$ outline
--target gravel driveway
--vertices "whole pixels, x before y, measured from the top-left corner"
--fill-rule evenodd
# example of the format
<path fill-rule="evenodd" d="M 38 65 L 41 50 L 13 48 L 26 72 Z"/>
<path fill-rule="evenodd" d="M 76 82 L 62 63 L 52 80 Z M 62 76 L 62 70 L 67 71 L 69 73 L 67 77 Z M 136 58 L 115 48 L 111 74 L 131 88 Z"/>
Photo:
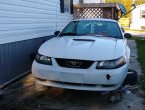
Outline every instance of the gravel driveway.
<path fill-rule="evenodd" d="M 0 98 L 0 110 L 145 110 L 145 107 L 142 103 L 143 99 L 137 95 L 132 93 L 124 94 L 123 99 L 123 101 L 116 103 L 109 103 L 107 99 L 108 95 L 100 95 L 99 93 L 95 92 L 83 91 L 67 90 L 55 88 L 48 88 L 41 91 L 35 91 L 34 83 L 34 79 L 30 74 L 24 78 L 14 84 L 13 84 L 4 90 L 5 91 L 3 97 Z M 130 68 L 134 68 L 139 72 L 137 73 L 141 74 L 141 71 L 140 66 L 136 59 L 137 58 L 137 54 L 136 45 L 134 41 L 129 41 L 129 46 L 130 44 L 132 52 L 131 55 L 131 63 Z"/>

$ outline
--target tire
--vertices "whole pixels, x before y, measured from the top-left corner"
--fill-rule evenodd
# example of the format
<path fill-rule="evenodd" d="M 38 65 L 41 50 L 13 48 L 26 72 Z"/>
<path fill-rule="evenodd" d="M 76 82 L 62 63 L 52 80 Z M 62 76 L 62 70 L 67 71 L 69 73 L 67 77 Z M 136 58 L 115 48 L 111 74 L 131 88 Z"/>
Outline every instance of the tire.
<path fill-rule="evenodd" d="M 132 86 L 137 84 L 138 82 L 138 75 L 136 71 L 130 69 L 129 68 L 128 73 L 123 83 L 123 85 L 131 85 Z"/>

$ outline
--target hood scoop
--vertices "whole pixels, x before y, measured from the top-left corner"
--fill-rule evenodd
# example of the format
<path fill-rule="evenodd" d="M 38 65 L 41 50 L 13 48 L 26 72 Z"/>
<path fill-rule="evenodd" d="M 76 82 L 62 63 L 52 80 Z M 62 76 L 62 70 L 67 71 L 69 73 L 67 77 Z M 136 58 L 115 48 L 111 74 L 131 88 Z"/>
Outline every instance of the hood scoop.
<path fill-rule="evenodd" d="M 91 42 L 95 42 L 95 40 L 91 39 L 73 39 L 74 41 L 78 41 Z"/>

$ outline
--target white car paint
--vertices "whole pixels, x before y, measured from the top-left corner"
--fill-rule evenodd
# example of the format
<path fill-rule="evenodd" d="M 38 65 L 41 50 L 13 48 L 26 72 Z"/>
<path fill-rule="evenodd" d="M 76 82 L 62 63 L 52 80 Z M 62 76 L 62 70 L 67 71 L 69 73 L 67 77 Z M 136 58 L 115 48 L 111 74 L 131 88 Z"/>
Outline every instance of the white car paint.
<path fill-rule="evenodd" d="M 56 37 L 44 43 L 40 48 L 38 52 L 38 53 L 42 55 L 51 57 L 52 63 L 52 65 L 47 65 L 41 64 L 35 61 L 33 62 L 32 69 L 32 73 L 35 78 L 36 76 L 36 82 L 40 84 L 48 86 L 64 88 L 71 89 L 83 90 L 100 91 L 109 91 L 114 90 L 120 87 L 124 80 L 127 74 L 130 55 L 130 50 L 127 44 L 126 40 L 123 35 L 123 39 L 118 39 L 106 37 L 81 36 L 65 36 L 63 37 Z M 62 67 L 57 63 L 56 58 L 69 59 L 81 60 L 94 61 L 94 62 L 90 67 L 86 69 L 70 68 Z M 118 68 L 114 69 L 96 69 L 96 66 L 98 61 L 107 60 L 111 60 L 121 58 L 119 57 L 124 57 L 126 64 Z M 85 42 L 79 41 L 75 41 L 72 39 L 90 39 L 94 41 L 89 41 Z M 116 21 L 112 20 L 103 19 L 99 19 L 100 20 L 115 22 L 117 23 Z M 106 79 L 107 75 L 110 75 L 110 80 Z M 107 84 L 110 87 L 106 87 Z M 98 20 L 98 19 L 94 19 L 94 20 Z"/>
<path fill-rule="evenodd" d="M 38 52 L 39 53 L 46 56 L 52 56 L 55 58 L 61 58 L 76 59 L 91 60 L 95 61 L 102 60 L 107 60 L 114 59 L 118 57 L 118 58 L 122 56 L 122 51 L 120 47 L 125 47 L 125 42 L 124 44 L 123 40 L 118 40 L 111 38 L 100 37 L 96 38 L 88 36 L 82 37 L 84 36 L 72 36 L 74 37 L 68 36 L 64 36 L 66 37 L 59 37 L 52 39 L 43 45 L 41 47 Z M 94 42 L 82 42 L 74 41 L 72 40 L 76 38 L 77 39 L 92 39 L 96 41 Z M 120 52 L 116 53 L 117 48 L 118 49 L 121 50 L 121 54 Z M 90 53 L 93 53 L 91 56 Z M 107 42 L 107 45 L 103 45 L 106 44 Z M 107 57 L 106 55 L 107 53 Z"/>

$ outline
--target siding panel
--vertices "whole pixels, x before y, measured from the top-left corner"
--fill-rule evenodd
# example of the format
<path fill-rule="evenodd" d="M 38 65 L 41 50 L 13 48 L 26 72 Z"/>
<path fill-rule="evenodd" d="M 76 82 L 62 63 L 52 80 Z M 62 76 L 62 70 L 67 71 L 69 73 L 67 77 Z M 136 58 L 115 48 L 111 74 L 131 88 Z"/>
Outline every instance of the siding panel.
<path fill-rule="evenodd" d="M 32 60 L 30 56 L 31 56 L 32 53 L 37 53 L 37 51 L 41 44 L 45 41 L 53 37 L 54 36 L 49 36 L 51 35 L 57 30 L 62 30 L 66 25 L 69 21 L 73 19 L 73 16 L 69 13 L 60 13 L 60 0 L 1 0 L 0 3 L 0 86 L 10 80 L 26 72 L 31 69 Z M 74 0 L 75 3 L 78 3 L 78 0 Z M 48 36 L 49 37 L 44 37 L 44 36 Z"/>
<path fill-rule="evenodd" d="M 50 36 L 46 37 L 43 37 L 35 39 L 27 40 L 16 42 L 5 44 L 1 44 L 0 47 L 0 85 L 3 84 L 8 81 L 26 72 L 31 69 L 32 60 L 30 55 L 33 53 L 37 53 L 37 51 L 41 44 L 45 41 L 53 37 L 54 36 Z"/>
<path fill-rule="evenodd" d="M 57 30 L 62 30 L 66 25 L 69 21 L 73 19 L 73 16 L 69 13 L 60 13 L 60 0 L 2 0 L 4 1 L 0 1 L 0 44 L 2 44 L 19 41 L 30 39 L 37 38 L 45 36 L 51 35 Z M 78 0 L 74 0 L 75 3 L 78 3 Z"/>

